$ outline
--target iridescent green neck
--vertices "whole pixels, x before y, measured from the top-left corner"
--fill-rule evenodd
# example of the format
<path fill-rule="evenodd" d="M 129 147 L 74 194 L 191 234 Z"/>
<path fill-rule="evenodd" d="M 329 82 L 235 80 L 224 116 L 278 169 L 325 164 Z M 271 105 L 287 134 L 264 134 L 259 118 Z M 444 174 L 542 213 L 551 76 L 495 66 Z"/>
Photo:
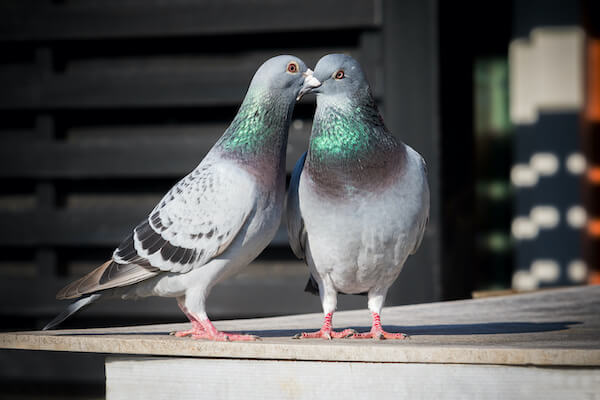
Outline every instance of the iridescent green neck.
<path fill-rule="evenodd" d="M 370 96 L 362 101 L 353 101 L 346 98 L 318 98 L 315 116 L 305 168 L 312 182 L 317 186 L 320 193 L 339 198 L 345 198 L 357 193 L 370 193 L 392 182 L 402 167 L 405 153 L 404 146 L 387 131 L 375 104 Z"/>
<path fill-rule="evenodd" d="M 368 155 L 378 148 L 389 145 L 391 137 L 387 132 L 375 105 L 368 102 L 359 103 L 341 99 L 332 98 L 328 100 L 324 100 L 318 104 L 313 126 L 309 148 L 309 158 L 316 162 L 338 162 L 346 160 L 354 160 Z"/>
<path fill-rule="evenodd" d="M 292 105 L 276 94 L 259 88 L 251 88 L 243 102 L 237 114 L 231 124 L 217 144 L 224 153 L 229 153 L 241 159 L 253 158 L 257 156 L 266 157 L 270 155 L 277 157 L 287 143 L 287 134 L 291 115 Z"/>

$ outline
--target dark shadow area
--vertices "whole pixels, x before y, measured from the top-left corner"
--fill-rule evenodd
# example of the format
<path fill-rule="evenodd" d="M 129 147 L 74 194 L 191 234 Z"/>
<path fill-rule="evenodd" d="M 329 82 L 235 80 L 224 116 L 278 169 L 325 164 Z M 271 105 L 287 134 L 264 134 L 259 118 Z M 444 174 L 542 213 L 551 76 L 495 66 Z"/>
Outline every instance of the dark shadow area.
<path fill-rule="evenodd" d="M 79 383 L 75 384 L 68 382 L 34 382 L 23 380 L 16 380 L 14 381 L 0 381 L 2 388 L 0 397 L 4 399 L 63 399 L 67 398 L 72 399 L 100 399 L 105 397 L 105 387 L 104 383 Z"/>
<path fill-rule="evenodd" d="M 433 335 L 488 335 L 509 334 L 532 333 L 556 331 L 569 329 L 573 325 L 581 324 L 583 322 L 577 321 L 557 321 L 555 322 L 495 322 L 476 324 L 454 324 L 410 326 L 384 325 L 385 329 L 390 332 L 400 332 L 408 334 L 410 336 Z M 240 332 L 244 333 L 257 335 L 264 338 L 277 337 L 290 337 L 300 332 L 306 332 L 313 331 L 316 329 L 287 329 L 277 330 L 231 331 L 236 333 Z M 171 332 L 140 332 L 132 333 L 128 332 L 120 333 L 78 333 L 74 334 L 56 332 L 55 336 L 94 336 L 117 335 L 167 335 Z M 358 332 L 366 332 L 370 330 L 371 326 L 350 326 Z M 348 327 L 336 326 L 336 330 Z"/>
<path fill-rule="evenodd" d="M 555 322 L 496 322 L 477 324 L 458 324 L 436 325 L 427 325 L 406 327 L 398 326 L 385 326 L 391 331 L 399 330 L 410 335 L 483 335 L 509 334 L 530 333 L 557 331 L 569 329 L 571 325 L 577 325 L 583 323 L 578 321 L 559 321 Z"/>

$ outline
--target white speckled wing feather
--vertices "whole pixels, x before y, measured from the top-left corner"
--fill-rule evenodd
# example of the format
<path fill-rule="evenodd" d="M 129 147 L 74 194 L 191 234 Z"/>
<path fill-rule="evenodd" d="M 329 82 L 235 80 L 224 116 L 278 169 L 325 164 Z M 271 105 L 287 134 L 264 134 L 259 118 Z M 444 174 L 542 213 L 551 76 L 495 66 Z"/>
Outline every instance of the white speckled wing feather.
<path fill-rule="evenodd" d="M 255 208 L 255 183 L 250 175 L 232 162 L 207 158 L 197 168 L 181 180 L 168 192 L 145 220 L 135 228 L 131 236 L 116 249 L 113 255 L 114 261 L 120 264 L 136 264 L 147 267 L 154 267 L 164 271 L 184 273 L 201 266 L 224 251 L 235 238 Z"/>

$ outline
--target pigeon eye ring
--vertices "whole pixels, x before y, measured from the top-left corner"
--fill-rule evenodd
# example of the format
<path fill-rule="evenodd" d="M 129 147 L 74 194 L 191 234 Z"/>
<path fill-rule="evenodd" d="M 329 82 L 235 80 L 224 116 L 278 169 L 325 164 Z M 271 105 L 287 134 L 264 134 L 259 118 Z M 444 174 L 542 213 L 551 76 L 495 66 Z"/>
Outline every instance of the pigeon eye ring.
<path fill-rule="evenodd" d="M 286 70 L 289 73 L 294 74 L 298 73 L 299 69 L 299 68 L 298 64 L 294 61 L 292 61 L 287 65 Z"/>

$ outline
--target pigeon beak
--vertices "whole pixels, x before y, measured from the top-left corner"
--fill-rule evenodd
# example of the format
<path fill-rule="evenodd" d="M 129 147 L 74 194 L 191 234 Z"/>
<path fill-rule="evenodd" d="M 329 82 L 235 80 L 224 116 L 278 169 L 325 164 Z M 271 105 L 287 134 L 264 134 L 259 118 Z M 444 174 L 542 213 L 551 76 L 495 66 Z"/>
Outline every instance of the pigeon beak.
<path fill-rule="evenodd" d="M 303 87 L 301 89 L 296 99 L 298 101 L 307 93 L 311 92 L 314 89 L 319 87 L 322 83 L 318 79 L 313 76 L 313 70 L 309 69 L 303 73 L 304 79 Z"/>

